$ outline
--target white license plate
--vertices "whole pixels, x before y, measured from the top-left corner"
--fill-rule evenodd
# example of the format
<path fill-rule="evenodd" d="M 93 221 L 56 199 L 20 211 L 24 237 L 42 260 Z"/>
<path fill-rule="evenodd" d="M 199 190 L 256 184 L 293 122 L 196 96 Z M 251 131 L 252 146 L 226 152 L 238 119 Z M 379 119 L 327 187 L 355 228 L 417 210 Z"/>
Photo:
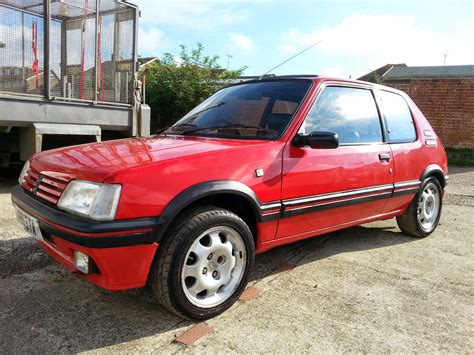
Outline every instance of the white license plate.
<path fill-rule="evenodd" d="M 34 238 L 38 240 L 43 241 L 44 240 L 40 229 L 38 219 L 35 218 L 29 215 L 18 208 L 16 206 L 16 210 L 17 218 L 20 222 L 25 230 L 27 232 Z"/>

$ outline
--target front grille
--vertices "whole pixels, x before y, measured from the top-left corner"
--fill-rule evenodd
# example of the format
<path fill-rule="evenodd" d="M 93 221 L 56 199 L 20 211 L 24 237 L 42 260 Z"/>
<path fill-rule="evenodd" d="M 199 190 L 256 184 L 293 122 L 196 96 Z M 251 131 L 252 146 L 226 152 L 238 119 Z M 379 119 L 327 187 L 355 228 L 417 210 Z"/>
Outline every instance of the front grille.
<path fill-rule="evenodd" d="M 25 177 L 25 181 L 22 186 L 28 191 L 32 193 L 39 198 L 56 205 L 68 183 L 67 180 L 42 174 L 30 168 L 27 173 Z"/>

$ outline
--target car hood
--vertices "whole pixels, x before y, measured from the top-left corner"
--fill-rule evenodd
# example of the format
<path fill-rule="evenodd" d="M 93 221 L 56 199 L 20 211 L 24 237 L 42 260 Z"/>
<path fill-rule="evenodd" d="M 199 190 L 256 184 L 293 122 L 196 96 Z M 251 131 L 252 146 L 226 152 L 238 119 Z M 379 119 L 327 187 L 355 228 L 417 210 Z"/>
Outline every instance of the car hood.
<path fill-rule="evenodd" d="M 265 141 L 257 141 L 222 139 L 214 139 L 194 137 L 172 136 L 154 136 L 146 138 L 131 138 L 67 147 L 38 153 L 31 160 L 31 165 L 33 169 L 43 174 L 67 180 L 76 179 L 81 179 L 100 182 L 106 180 L 110 176 L 120 171 L 161 161 L 232 148 L 244 146 L 269 143 Z"/>

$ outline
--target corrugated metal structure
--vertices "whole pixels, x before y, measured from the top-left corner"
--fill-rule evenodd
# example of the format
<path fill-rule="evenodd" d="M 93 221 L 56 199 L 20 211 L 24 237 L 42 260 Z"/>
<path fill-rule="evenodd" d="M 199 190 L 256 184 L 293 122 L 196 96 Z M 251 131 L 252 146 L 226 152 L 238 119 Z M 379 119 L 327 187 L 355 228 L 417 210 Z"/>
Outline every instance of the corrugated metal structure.
<path fill-rule="evenodd" d="M 140 114 L 148 108 L 140 106 L 140 94 L 137 90 L 137 28 L 139 11 L 136 6 L 126 1 L 114 0 L 0 0 L 0 132 L 7 133 L 17 131 L 22 158 L 41 148 L 41 141 L 29 142 L 39 134 L 34 126 L 42 123 L 41 130 L 47 134 L 58 134 L 64 125 L 64 134 L 80 135 L 82 124 L 85 132 L 93 132 L 100 139 L 101 130 L 125 131 L 132 135 L 147 134 L 146 119 L 142 122 Z"/>

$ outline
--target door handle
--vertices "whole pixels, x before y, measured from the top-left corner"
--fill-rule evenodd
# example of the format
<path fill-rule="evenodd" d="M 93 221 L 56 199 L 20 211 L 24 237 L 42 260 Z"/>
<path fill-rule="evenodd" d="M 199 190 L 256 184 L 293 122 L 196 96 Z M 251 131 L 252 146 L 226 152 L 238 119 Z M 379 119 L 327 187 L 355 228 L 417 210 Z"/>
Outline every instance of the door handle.
<path fill-rule="evenodd" d="M 390 161 L 390 154 L 388 153 L 383 153 L 379 154 L 379 160 L 382 162 L 386 162 Z"/>

